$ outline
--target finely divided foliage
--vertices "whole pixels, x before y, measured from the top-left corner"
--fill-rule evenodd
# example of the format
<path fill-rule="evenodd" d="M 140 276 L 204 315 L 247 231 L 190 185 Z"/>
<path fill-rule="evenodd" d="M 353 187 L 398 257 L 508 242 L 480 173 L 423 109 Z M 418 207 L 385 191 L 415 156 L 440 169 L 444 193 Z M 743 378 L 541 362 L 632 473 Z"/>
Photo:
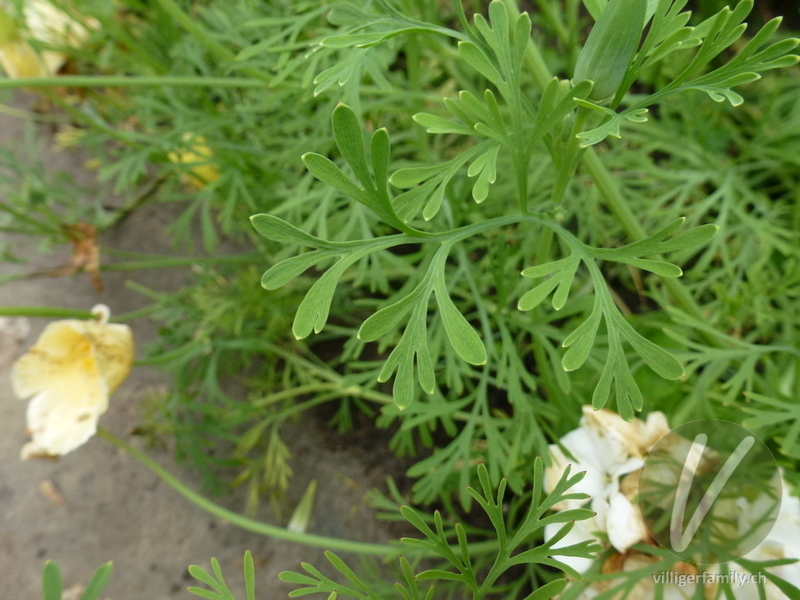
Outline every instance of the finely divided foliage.
<path fill-rule="evenodd" d="M 363 322 L 357 338 L 364 343 L 383 339 L 405 322 L 404 332 L 378 373 L 379 382 L 394 376 L 394 398 L 398 407 L 407 409 L 418 394 L 415 379 L 424 393 L 448 395 L 449 383 L 437 375 L 438 367 L 429 347 L 432 308 L 429 301 L 433 294 L 450 348 L 458 358 L 481 369 L 470 373 L 478 379 L 508 362 L 504 349 L 486 351 L 502 338 L 502 328 L 492 326 L 488 313 L 492 298 L 469 281 L 466 265 L 453 266 L 453 249 L 476 236 L 486 236 L 485 246 L 521 235 L 539 236 L 541 243 L 523 262 L 536 264 L 521 271 L 524 277 L 541 281 L 518 299 L 518 309 L 530 312 L 553 291 L 552 308 L 561 311 L 587 274 L 595 297 L 584 321 L 565 334 L 561 364 L 547 369 L 573 371 L 593 356 L 604 364 L 590 401 L 598 409 L 614 398 L 619 411 L 627 420 L 643 407 L 643 398 L 622 344 L 626 341 L 644 363 L 664 379 L 679 379 L 685 371 L 669 351 L 647 339 L 621 314 L 600 267 L 601 261 L 622 263 L 669 279 L 681 276 L 681 268 L 657 257 L 662 253 L 695 251 L 711 240 L 717 228 L 711 223 L 683 231 L 680 218 L 649 237 L 620 248 L 597 248 L 583 243 L 546 203 L 533 204 L 532 155 L 543 147 L 550 153 L 556 180 L 552 199 L 559 204 L 585 147 L 619 134 L 622 120 L 642 122 L 645 109 L 675 94 L 698 89 L 737 105 L 742 98 L 730 88 L 759 78 L 758 72 L 795 64 L 795 39 L 766 45 L 780 20 L 769 21 L 726 65 L 709 70 L 707 65 L 741 36 L 753 1 L 745 0 L 695 27 L 687 27 L 686 0 L 661 0 L 649 3 L 647 36 L 640 45 L 608 49 L 605 37 L 614 37 L 609 13 L 602 12 L 576 68 L 576 75 L 603 81 L 551 81 L 538 97 L 529 93 L 526 63 L 531 25 L 528 14 L 513 14 L 501 0 L 489 4 L 489 21 L 478 13 L 470 25 L 459 8 L 462 31 L 410 19 L 385 2 L 378 2 L 376 15 L 345 2 L 335 5 L 330 21 L 343 26 L 343 33 L 321 41 L 328 48 L 357 48 L 355 56 L 403 34 L 415 33 L 458 40 L 458 54 L 465 68 L 474 69 L 491 85 L 479 94 L 465 89 L 443 103 L 451 118 L 421 112 L 413 118 L 431 134 L 472 138 L 475 144 L 459 146 L 456 156 L 436 166 L 405 167 L 390 176 L 390 136 L 386 129 L 376 129 L 367 145 L 356 111 L 342 103 L 333 111 L 332 130 L 343 165 L 318 154 L 308 153 L 302 158 L 314 177 L 368 208 L 383 225 L 375 227 L 376 237 L 333 243 L 309 235 L 274 216 L 258 215 L 252 218 L 258 232 L 274 241 L 315 248 L 275 264 L 261 280 L 266 289 L 275 289 L 314 266 L 334 261 L 311 288 L 296 312 L 293 331 L 298 340 L 324 328 L 338 282 L 350 267 L 367 256 L 411 245 L 421 248 L 416 272 L 384 306 Z M 665 87 L 617 112 L 638 73 L 675 52 L 688 49 L 694 54 L 684 69 Z M 475 204 L 484 202 L 498 177 L 514 178 L 517 191 L 517 211 L 507 197 L 495 198 L 494 218 L 467 207 L 456 207 L 453 189 L 462 178 L 464 166 Z M 451 294 L 460 279 L 468 283 L 469 293 L 457 305 Z M 609 107 L 587 100 L 612 96 Z M 463 310 L 471 305 L 476 312 L 471 322 Z M 393 196 L 389 184 L 409 190 Z M 597 343 L 601 322 L 605 327 L 604 343 Z M 550 258 L 560 247 L 566 256 L 555 260 Z M 328 80 L 327 71 L 317 78 L 318 85 Z M 491 308 L 507 318 L 504 306 Z M 598 4 L 588 6 L 594 14 L 603 7 Z M 340 85 L 351 75 L 341 72 Z"/>
<path fill-rule="evenodd" d="M 588 498 L 585 494 L 569 494 L 568 490 L 583 478 L 583 474 L 571 475 L 566 471 L 549 495 L 543 495 L 544 468 L 541 459 L 535 461 L 534 486 L 529 505 L 517 523 L 506 517 L 503 508 L 506 480 L 502 479 L 496 490 L 491 484 L 486 466 L 480 465 L 478 471 L 481 490 L 467 489 L 486 514 L 496 534 L 497 544 L 489 554 L 491 567 L 486 572 L 476 563 L 475 548 L 470 546 L 466 529 L 461 523 L 446 524 L 438 511 L 431 517 L 406 506 L 400 508 L 403 517 L 423 535 L 423 539 L 403 538 L 398 551 L 414 556 L 420 554 L 437 559 L 441 566 L 415 572 L 408 560 L 402 555 L 399 560 L 402 581 L 394 584 L 403 600 L 428 600 L 435 596 L 435 582 L 458 582 L 476 600 L 480 600 L 493 592 L 498 579 L 510 568 L 521 565 L 554 567 L 574 577 L 580 577 L 579 573 L 561 561 L 557 557 L 590 557 L 601 548 L 597 543 L 586 541 L 554 548 L 574 528 L 575 522 L 589 518 L 594 513 L 583 508 L 547 514 L 554 505 L 562 501 Z M 377 600 L 385 596 L 355 574 L 342 559 L 331 552 L 325 552 L 330 564 L 349 581 L 343 584 L 330 578 L 308 563 L 301 564 L 307 574 L 285 572 L 280 574 L 281 580 L 302 586 L 290 592 L 290 598 L 315 593 L 326 593 L 331 598 L 342 596 L 359 600 Z M 563 591 L 568 581 L 562 578 L 551 578 L 527 596 L 524 600 L 548 600 Z M 549 524 L 562 524 L 559 532 L 546 543 L 531 548 L 529 540 Z"/>
<path fill-rule="evenodd" d="M 158 344 L 142 364 L 160 365 L 174 377 L 169 396 L 157 402 L 182 455 L 204 468 L 208 480 L 227 465 L 240 470 L 235 485 L 247 482 L 250 511 L 268 489 L 276 506 L 291 473 L 280 425 L 315 406 L 335 404 L 334 424 L 343 432 L 353 427 L 356 410 L 393 429 L 390 446 L 400 457 L 424 453 L 406 472 L 415 481 L 407 496 L 370 497 L 385 518 L 410 523 L 420 534 L 397 545 L 399 583 L 387 589 L 327 552 L 331 569 L 282 574 L 299 595 L 317 593 L 361 599 L 501 596 L 510 600 L 577 599 L 591 582 L 597 600 L 633 597 L 640 582 L 658 572 L 683 568 L 670 553 L 645 543 L 630 550 L 650 562 L 634 571 L 606 572 L 621 557 L 588 542 L 558 546 L 592 515 L 586 508 L 549 513 L 557 502 L 586 499 L 568 491 L 583 476 L 564 474 L 547 496 L 542 491 L 549 446 L 575 427 L 584 404 L 612 407 L 629 420 L 639 411 L 664 410 L 675 424 L 702 417 L 742 422 L 774 445 L 780 465 L 797 486 L 800 436 L 800 84 L 773 71 L 795 65 L 797 39 L 781 37 L 778 18 L 748 29 L 752 0 L 690 15 L 686 0 L 500 0 L 464 3 L 421 0 L 207 0 L 126 0 L 120 3 L 84 2 L 98 20 L 96 58 L 76 51 L 77 66 L 96 60 L 102 72 L 147 74 L 124 94 L 89 94 L 78 104 L 50 95 L 81 126 L 80 144 L 95 149 L 101 178 L 127 197 L 123 211 L 76 209 L 71 185 L 57 191 L 38 170 L 3 154 L 0 163 L 25 176 L 2 186 L 5 230 L 65 242 L 65 222 L 93 221 L 101 233 L 152 199 L 179 201 L 185 208 L 169 230 L 177 242 L 189 243 L 196 222 L 206 256 L 188 256 L 198 279 L 176 295 L 132 285 L 154 304 L 128 318 L 153 313 L 164 325 Z M 210 571 L 191 566 L 190 573 L 202 584 L 188 591 L 213 600 L 236 599 L 214 559 Z M 258 251 L 250 254 L 214 256 L 221 234 L 247 239 Z M 598 557 L 581 582 L 565 583 L 566 557 Z M 43 575 L 45 600 L 59 600 L 62 590 L 59 568 L 48 562 Z M 97 599 L 111 572 L 111 564 L 99 568 L 81 600 Z M 246 399 L 225 392 L 223 377 L 248 373 Z M 245 562 L 245 597 L 254 600 L 254 563 L 248 552 Z M 201 189 L 184 185 L 199 168 L 214 174 Z M 108 268 L 143 268 L 144 255 L 132 255 Z M 794 599 L 800 592 L 767 570 L 769 581 Z M 738 563 L 752 574 L 788 561 Z M 430 514 L 407 506 L 435 502 L 447 510 Z M 715 600 L 736 598 L 731 586 L 719 586 Z M 173 257 L 149 257 L 145 265 L 174 265 Z M 229 456 L 219 456 L 220 441 L 236 446 Z M 654 598 L 668 597 L 663 583 L 655 586 Z M 477 518 L 457 519 L 478 504 Z M 151 166 L 161 169 L 155 182 L 146 178 Z M 557 533 L 547 540 L 543 527 L 555 524 Z"/>

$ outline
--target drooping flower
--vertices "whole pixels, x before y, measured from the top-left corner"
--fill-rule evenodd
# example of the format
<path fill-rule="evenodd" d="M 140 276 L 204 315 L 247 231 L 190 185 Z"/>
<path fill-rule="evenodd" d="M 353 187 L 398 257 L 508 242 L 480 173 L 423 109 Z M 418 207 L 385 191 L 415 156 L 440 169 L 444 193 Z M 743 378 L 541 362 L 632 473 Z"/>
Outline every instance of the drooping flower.
<path fill-rule="evenodd" d="M 650 537 L 640 512 L 631 502 L 636 494 L 636 479 L 645 455 L 669 429 L 665 416 L 659 412 L 651 413 L 644 422 L 638 419 L 628 423 L 610 410 L 595 411 L 589 406 L 584 406 L 580 427 L 564 436 L 559 445 L 550 445 L 551 466 L 546 470 L 546 485 L 548 490 L 552 489 L 568 465 L 572 464 L 572 471 L 586 471 L 586 476 L 570 491 L 589 494 L 590 500 L 568 500 L 553 506 L 557 510 L 577 508 L 589 503 L 596 516 L 575 526 L 568 536 L 558 543 L 557 548 L 592 538 L 600 542 L 593 533 L 598 532 L 606 533 L 612 546 L 619 552 L 623 553 L 636 543 L 645 541 Z M 565 558 L 568 564 L 580 572 L 585 571 L 593 561 L 580 558 Z M 544 532 L 547 539 L 551 538 L 558 530 L 558 525 L 549 525 Z M 565 454 L 562 447 L 571 455 L 572 459 Z"/>
<path fill-rule="evenodd" d="M 195 189 L 202 189 L 217 180 L 221 175 L 219 165 L 213 162 L 213 152 L 206 142 L 205 137 L 197 136 L 187 132 L 183 137 L 183 141 L 188 144 L 189 148 L 181 148 L 168 154 L 169 160 L 174 163 L 189 166 L 189 172 L 181 177 L 184 183 Z"/>
<path fill-rule="evenodd" d="M 133 361 L 134 347 L 131 329 L 125 325 L 107 323 L 109 312 L 107 307 L 99 305 L 91 310 L 100 316 L 100 321 L 65 320 L 49 323 L 29 352 L 15 362 L 12 372 L 12 384 L 15 394 L 23 399 L 32 397 L 27 412 L 28 430 L 33 439 L 22 448 L 22 458 L 61 456 L 84 444 L 96 431 L 99 417 L 107 410 L 109 397 L 129 374 Z"/>

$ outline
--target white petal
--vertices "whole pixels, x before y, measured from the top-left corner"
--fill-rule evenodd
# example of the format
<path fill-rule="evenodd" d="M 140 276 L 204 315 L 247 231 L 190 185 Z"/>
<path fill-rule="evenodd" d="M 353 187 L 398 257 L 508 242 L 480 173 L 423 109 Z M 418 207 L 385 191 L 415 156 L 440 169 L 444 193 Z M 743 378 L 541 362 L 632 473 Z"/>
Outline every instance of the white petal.
<path fill-rule="evenodd" d="M 648 533 L 639 510 L 621 493 L 615 493 L 610 500 L 608 517 L 606 521 L 606 529 L 611 543 L 619 552 L 624 553 L 634 544 L 644 541 L 648 538 Z"/>
<path fill-rule="evenodd" d="M 643 467 L 644 463 L 643 459 L 636 457 L 632 457 L 626 461 L 617 465 L 611 473 L 612 478 L 617 482 L 619 477 L 633 472 L 639 470 Z"/>
<path fill-rule="evenodd" d="M 585 588 L 577 598 L 576 600 L 591 600 L 599 594 L 600 592 L 597 591 L 590 586 Z"/>
<path fill-rule="evenodd" d="M 83 444 L 95 433 L 99 416 L 107 410 L 108 404 L 107 388 L 97 372 L 92 373 L 75 373 L 70 377 L 63 380 L 60 385 L 40 392 L 30 402 L 27 413 L 28 428 L 33 440 L 23 448 L 23 458 L 35 456 L 59 456 L 71 451 Z"/>
<path fill-rule="evenodd" d="M 599 539 L 592 532 L 597 529 L 593 518 L 588 520 L 576 521 L 574 527 L 566 536 L 553 546 L 553 548 L 561 548 L 582 542 L 588 540 L 593 540 L 599 543 Z M 593 560 L 579 557 L 561 556 L 555 556 L 554 558 L 573 568 L 580 573 L 584 573 L 592 565 Z M 551 539 L 563 526 L 564 524 L 554 523 L 545 526 L 545 541 Z"/>
<path fill-rule="evenodd" d="M 585 472 L 583 479 L 575 485 L 568 489 L 568 493 L 584 493 L 593 497 L 602 495 L 606 484 L 606 476 L 593 467 L 583 464 L 566 456 L 562 450 L 556 445 L 550 445 L 550 457 L 553 464 L 545 470 L 545 487 L 548 492 L 552 491 L 569 465 L 570 467 L 570 476 L 574 475 L 580 472 Z M 553 508 L 557 510 L 562 510 L 578 508 L 587 504 L 590 500 L 568 500 L 557 503 Z M 580 430 L 574 430 L 561 439 L 567 442 L 566 446 L 573 446 L 567 449 L 572 453 L 572 448 L 576 447 L 576 443 L 583 434 Z"/>
<path fill-rule="evenodd" d="M 593 438 L 585 428 L 581 428 L 568 433 L 562 438 L 561 443 L 576 460 L 573 464 L 573 472 L 586 471 L 584 479 L 570 490 L 596 496 L 601 495 L 608 483 L 608 472 L 604 470 L 602 462 L 599 458 Z"/>
<path fill-rule="evenodd" d="M 609 510 L 610 496 L 606 493 L 593 497 L 590 507 L 596 514 L 595 519 L 598 531 L 607 531 L 607 522 L 609 514 Z"/>
<path fill-rule="evenodd" d="M 587 432 L 594 450 L 592 459 L 607 473 L 613 473 L 620 465 L 625 463 L 632 457 L 641 457 L 636 441 L 638 436 L 636 425 L 625 421 L 615 413 L 605 409 L 596 412 L 586 405 L 583 410 L 582 429 Z"/>
<path fill-rule="evenodd" d="M 682 586 L 675 584 L 666 584 L 664 587 L 664 600 L 691 600 L 694 596 L 696 586 L 701 584 L 694 584 Z"/>

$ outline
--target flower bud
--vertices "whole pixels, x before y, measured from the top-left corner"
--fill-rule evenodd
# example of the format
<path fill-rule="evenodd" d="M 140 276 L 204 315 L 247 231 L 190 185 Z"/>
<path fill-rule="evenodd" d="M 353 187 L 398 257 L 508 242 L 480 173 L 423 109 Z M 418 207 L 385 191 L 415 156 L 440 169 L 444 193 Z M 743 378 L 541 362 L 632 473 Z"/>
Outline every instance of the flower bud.
<path fill-rule="evenodd" d="M 645 22 L 647 0 L 610 0 L 596 22 L 578 58 L 574 75 L 575 81 L 588 80 L 595 82 L 590 98 L 597 100 L 603 99 L 615 94 L 621 83 L 637 48 Z"/>

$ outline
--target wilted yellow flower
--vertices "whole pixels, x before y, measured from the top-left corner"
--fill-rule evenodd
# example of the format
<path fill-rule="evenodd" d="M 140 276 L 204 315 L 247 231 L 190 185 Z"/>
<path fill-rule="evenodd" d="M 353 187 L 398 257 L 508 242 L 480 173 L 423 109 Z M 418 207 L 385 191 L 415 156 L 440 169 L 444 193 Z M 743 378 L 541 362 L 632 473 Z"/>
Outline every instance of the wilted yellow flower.
<path fill-rule="evenodd" d="M 24 28 L 19 27 L 5 9 L 7 5 L 0 2 L 0 63 L 9 78 L 48 77 L 55 75 L 67 61 L 67 55 L 61 51 L 47 50 L 37 53 L 25 38 L 26 34 L 32 39 L 53 46 L 63 46 L 78 47 L 84 44 L 90 35 L 90 30 L 99 28 L 99 24 L 95 19 L 84 17 L 78 20 L 45 0 L 26 0 L 23 11 Z"/>
<path fill-rule="evenodd" d="M 133 361 L 134 347 L 131 329 L 125 325 L 107 324 L 109 309 L 101 304 L 91 310 L 102 317 L 99 321 L 61 320 L 48 325 L 28 353 L 15 362 L 12 372 L 12 385 L 15 392 L 22 399 L 33 397 L 28 407 L 27 416 L 28 430 L 33 439 L 22 448 L 21 458 L 61 456 L 84 444 L 96 431 L 98 418 L 108 409 L 108 398 L 129 374 Z"/>
<path fill-rule="evenodd" d="M 211 148 L 207 145 L 204 137 L 186 133 L 183 137 L 184 142 L 190 143 L 190 148 L 181 148 L 168 154 L 169 160 L 174 163 L 190 166 L 189 173 L 181 177 L 183 182 L 196 189 L 203 189 L 209 184 L 217 180 L 221 176 L 219 165 L 212 161 L 213 155 Z"/>

